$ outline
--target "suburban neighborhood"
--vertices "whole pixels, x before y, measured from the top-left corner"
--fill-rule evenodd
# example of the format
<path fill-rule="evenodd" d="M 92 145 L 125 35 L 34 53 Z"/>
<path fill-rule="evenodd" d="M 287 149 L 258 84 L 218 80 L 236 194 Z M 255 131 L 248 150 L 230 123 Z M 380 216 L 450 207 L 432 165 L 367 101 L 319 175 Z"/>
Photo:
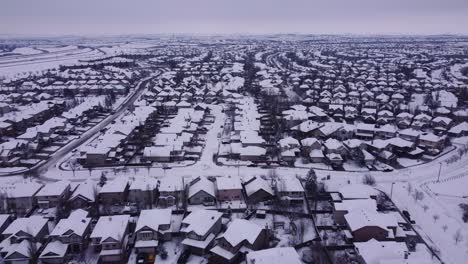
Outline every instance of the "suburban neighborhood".
<path fill-rule="evenodd" d="M 410 263 L 461 263 L 468 257 L 464 239 L 468 239 L 468 210 L 466 172 L 468 159 L 468 39 L 463 36 L 386 36 L 294 35 L 262 36 L 186 36 L 114 38 L 105 43 L 91 38 L 40 40 L 0 39 L 0 262 L 8 264 L 25 263 L 242 263 L 342 263 L 371 264 Z"/>

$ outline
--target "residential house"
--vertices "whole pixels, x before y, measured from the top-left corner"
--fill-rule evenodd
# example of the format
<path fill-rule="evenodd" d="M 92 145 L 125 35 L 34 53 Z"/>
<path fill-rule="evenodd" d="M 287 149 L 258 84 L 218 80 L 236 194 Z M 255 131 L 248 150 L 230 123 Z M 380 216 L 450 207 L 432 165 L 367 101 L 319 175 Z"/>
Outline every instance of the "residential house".
<path fill-rule="evenodd" d="M 68 218 L 60 220 L 50 234 L 50 240 L 46 247 L 42 252 L 39 258 L 45 263 L 63 263 L 67 260 L 69 253 L 76 254 L 82 253 L 86 248 L 88 244 L 91 231 L 91 219 L 88 215 L 87 211 L 79 209 L 72 212 Z"/>
<path fill-rule="evenodd" d="M 251 179 L 247 180 L 244 184 L 244 189 L 247 196 L 248 201 L 251 203 L 256 203 L 273 200 L 272 199 L 274 198 L 274 193 L 272 188 L 270 182 L 259 177 L 252 177 Z"/>
<path fill-rule="evenodd" d="M 266 249 L 263 250 L 251 252 L 247 254 L 246 259 L 246 264 L 258 264 L 277 263 L 300 264 L 302 264 L 301 258 L 297 252 L 293 247 L 278 247 L 274 248 Z"/>
<path fill-rule="evenodd" d="M 300 205 L 303 203 L 304 199 L 304 189 L 301 183 L 298 178 L 292 177 L 283 177 L 278 180 L 277 187 L 278 194 L 280 199 L 284 201 L 289 205 Z"/>
<path fill-rule="evenodd" d="M 144 253 L 155 254 L 160 241 L 167 241 L 171 239 L 172 227 L 172 209 L 152 209 L 150 210 L 142 210 L 138 219 L 135 231 L 135 248 L 138 253 Z"/>
<path fill-rule="evenodd" d="M 95 252 L 99 252 L 99 259 L 103 262 L 122 262 L 125 258 L 125 250 L 127 246 L 127 236 L 129 229 L 129 225 L 130 215 L 115 215 L 113 216 L 101 216 L 93 230 L 90 237 L 91 241 L 90 245 Z"/>
<path fill-rule="evenodd" d="M 189 183 L 188 190 L 188 203 L 194 205 L 199 204 L 208 205 L 212 205 L 215 203 L 216 199 L 215 183 L 205 177 L 199 176 L 194 179 Z"/>
<path fill-rule="evenodd" d="M 217 194 L 217 199 L 220 201 L 226 201 L 243 200 L 242 189 L 242 185 L 240 179 L 237 177 L 233 177 L 229 176 L 227 177 L 220 177 L 216 178 Z"/>
<path fill-rule="evenodd" d="M 38 206 L 44 209 L 53 208 L 62 205 L 64 205 L 70 194 L 70 182 L 66 181 L 58 181 L 56 182 L 47 184 L 36 194 Z"/>
<path fill-rule="evenodd" d="M 96 183 L 91 180 L 87 180 L 85 181 L 80 183 L 75 189 L 68 200 L 68 205 L 73 209 L 83 208 L 82 209 L 88 208 L 93 205 L 95 204 L 98 193 L 98 191 Z"/>
<path fill-rule="evenodd" d="M 91 232 L 91 227 L 90 225 L 91 219 L 88 215 L 88 212 L 82 209 L 79 209 L 72 212 L 68 218 L 62 219 L 59 221 L 51 233 L 49 237 L 53 240 L 58 240 L 65 244 L 69 245 L 71 253 L 79 253 L 83 251 L 86 247 L 88 243 L 88 238 Z"/>
<path fill-rule="evenodd" d="M 268 237 L 267 230 L 255 223 L 242 219 L 234 219 L 229 225 L 226 231 L 216 238 L 216 246 L 211 249 L 211 251 L 214 255 L 213 259 L 209 259 L 217 263 L 236 263 L 248 252 L 262 249 L 268 246 Z"/>
<path fill-rule="evenodd" d="M 208 252 L 209 247 L 212 245 L 216 237 L 221 230 L 222 225 L 221 221 L 222 213 L 216 211 L 208 210 L 197 210 L 192 212 L 182 220 L 181 227 L 180 231 L 185 238 L 182 243 L 191 253 L 199 255 L 203 255 Z"/>
<path fill-rule="evenodd" d="M 0 203 L 0 207 L 3 207 L 1 211 L 5 211 L 17 214 L 19 216 L 24 216 L 31 212 L 37 205 L 37 200 L 36 195 L 43 186 L 44 185 L 34 182 L 27 183 L 22 183 L 6 184 L 0 187 L 1 192 L 5 194 L 7 202 L 6 203 L 6 207 L 4 209 L 5 203 Z"/>
<path fill-rule="evenodd" d="M 157 198 L 157 193 L 158 181 L 156 178 L 146 177 L 139 177 L 134 179 L 130 185 L 129 189 L 128 200 L 129 202 L 136 203 L 143 208 L 150 207 L 156 202 Z"/>
<path fill-rule="evenodd" d="M 159 180 L 158 191 L 158 206 L 162 207 L 166 207 L 177 206 L 181 202 L 183 197 L 184 185 L 182 180 L 178 177 L 164 177 Z"/>
<path fill-rule="evenodd" d="M 127 179 L 122 178 L 118 178 L 114 180 L 105 184 L 99 191 L 99 200 L 102 205 L 107 206 L 126 202 L 128 194 L 129 187 L 129 183 Z"/>
<path fill-rule="evenodd" d="M 4 262 L 9 264 L 18 263 L 30 263 L 33 257 L 32 254 L 36 255 L 41 246 L 46 240 L 46 238 L 49 233 L 48 220 L 40 216 L 32 216 L 27 218 L 18 218 L 11 223 L 2 233 L 3 240 L 0 244 L 0 254 L 2 255 Z"/>

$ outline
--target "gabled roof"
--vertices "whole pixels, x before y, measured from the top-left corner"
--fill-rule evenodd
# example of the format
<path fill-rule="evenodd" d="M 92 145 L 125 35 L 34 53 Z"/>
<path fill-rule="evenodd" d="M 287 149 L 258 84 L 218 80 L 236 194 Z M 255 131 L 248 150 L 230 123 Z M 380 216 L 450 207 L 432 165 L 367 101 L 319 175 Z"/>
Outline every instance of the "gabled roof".
<path fill-rule="evenodd" d="M 202 191 L 214 197 L 215 197 L 215 186 L 213 182 L 204 177 L 201 176 L 196 178 L 190 184 L 188 197 L 190 198 L 192 197 L 201 191 Z"/>
<path fill-rule="evenodd" d="M 50 235 L 53 236 L 62 236 L 66 234 L 66 233 L 70 231 L 79 236 L 83 236 L 90 223 L 91 219 L 87 217 L 88 214 L 89 213 L 81 209 L 78 209 L 70 214 L 68 218 L 60 220 L 53 230 Z"/>
<path fill-rule="evenodd" d="M 135 232 L 137 232 L 143 228 L 145 227 L 149 228 L 154 231 L 158 231 L 160 225 L 170 225 L 171 223 L 172 211 L 169 207 L 169 209 L 160 209 L 142 210 L 138 219 L 138 221 L 136 227 Z"/>
<path fill-rule="evenodd" d="M 101 216 L 98 221 L 91 235 L 91 238 L 100 238 L 104 241 L 110 238 L 117 241 L 121 241 L 124 235 L 128 224 L 130 219 L 130 215 L 116 215 L 112 216 Z"/>
<path fill-rule="evenodd" d="M 254 177 L 256 178 L 249 180 L 246 184 L 245 182 L 244 186 L 247 196 L 250 196 L 260 190 L 262 190 L 272 195 L 274 194 L 270 184 L 269 182 L 259 177 Z"/>
<path fill-rule="evenodd" d="M 19 232 L 25 232 L 34 237 L 36 237 L 42 229 L 43 227 L 48 225 L 47 224 L 48 220 L 44 218 L 41 216 L 31 216 L 27 218 L 18 218 L 11 223 L 3 232 L 2 234 L 5 235 L 16 234 Z"/>
<path fill-rule="evenodd" d="M 254 223 L 247 220 L 241 219 L 234 219 L 228 227 L 224 234 L 220 235 L 219 238 L 224 238 L 231 246 L 235 247 L 245 240 L 251 245 L 253 245 L 261 233 L 263 228 L 257 224 Z"/>
<path fill-rule="evenodd" d="M 222 216 L 222 213 L 216 211 L 208 210 L 197 210 L 192 212 L 182 220 L 182 224 L 187 226 L 181 228 L 181 232 L 188 233 L 193 232 L 198 235 L 204 236 L 212 227 Z"/>

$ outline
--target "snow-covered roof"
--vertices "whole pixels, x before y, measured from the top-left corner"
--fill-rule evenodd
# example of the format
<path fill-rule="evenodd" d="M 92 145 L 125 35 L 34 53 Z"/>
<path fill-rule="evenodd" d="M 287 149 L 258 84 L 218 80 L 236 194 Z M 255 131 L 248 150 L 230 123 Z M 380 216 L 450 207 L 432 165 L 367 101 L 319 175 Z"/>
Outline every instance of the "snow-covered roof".
<path fill-rule="evenodd" d="M 246 257 L 247 264 L 281 264 L 285 263 L 290 264 L 302 264 L 300 257 L 296 250 L 292 247 L 278 247 L 276 248 L 272 248 L 258 251 L 250 252 Z"/>
<path fill-rule="evenodd" d="M 138 221 L 136 227 L 135 232 L 137 232 L 142 229 L 142 228 L 147 227 L 155 231 L 158 231 L 160 225 L 171 225 L 172 211 L 169 207 L 168 209 L 160 209 L 142 210 L 138 219 Z"/>
<path fill-rule="evenodd" d="M 340 211 L 347 211 L 349 212 L 357 210 L 363 210 L 371 212 L 373 211 L 377 211 L 377 205 L 376 200 L 372 199 L 357 199 L 353 200 L 343 200 L 339 202 L 334 203 L 335 210 Z"/>
<path fill-rule="evenodd" d="M 232 177 L 228 176 L 230 177 L 220 177 L 216 178 L 217 189 L 220 190 L 235 190 L 242 189 L 242 187 L 240 179 L 237 177 Z"/>
<path fill-rule="evenodd" d="M 186 217 L 182 221 L 183 227 L 181 228 L 181 232 L 188 233 L 193 232 L 198 235 L 204 236 L 212 227 L 222 216 L 222 213 L 216 211 L 210 210 L 194 210 Z"/>
<path fill-rule="evenodd" d="M 97 194 L 97 187 L 96 183 L 90 180 L 86 180 L 86 181 L 80 183 L 68 200 L 72 200 L 78 198 L 82 198 L 89 201 L 90 202 L 94 202 L 95 200 L 95 194 Z"/>
<path fill-rule="evenodd" d="M 200 176 L 196 178 L 190 183 L 188 197 L 190 198 L 195 195 L 201 191 L 203 191 L 212 196 L 215 197 L 215 183 L 202 176 Z"/>
<path fill-rule="evenodd" d="M 421 251 L 427 251 L 423 249 L 414 252 L 409 252 L 405 242 L 385 241 L 379 241 L 372 239 L 366 242 L 355 242 L 354 245 L 358 253 L 367 264 L 429 264 L 434 263 L 432 257 L 427 253 Z M 405 259 L 405 255 L 407 256 Z"/>
<path fill-rule="evenodd" d="M 91 218 L 87 217 L 88 216 L 88 212 L 82 209 L 78 209 L 71 213 L 69 217 L 65 219 L 61 219 L 50 234 L 52 236 L 61 236 L 65 235 L 70 231 L 79 236 L 83 236 L 90 223 Z"/>
<path fill-rule="evenodd" d="M 337 191 L 342 194 L 343 199 L 367 199 L 371 197 L 371 196 L 375 196 L 379 194 L 379 191 L 372 187 L 368 185 L 362 184 L 350 184 L 342 187 Z"/>
<path fill-rule="evenodd" d="M 27 183 L 19 183 L 7 184 L 0 186 L 0 192 L 4 193 L 10 198 L 16 198 L 31 197 L 35 195 L 43 186 L 44 185 L 34 182 L 29 182 Z"/>
<path fill-rule="evenodd" d="M 234 219 L 230 224 L 224 234 L 220 235 L 219 238 L 223 238 L 234 247 L 235 247 L 245 240 L 250 244 L 253 245 L 260 234 L 262 232 L 263 228 L 257 224 L 244 219 Z"/>
<path fill-rule="evenodd" d="M 61 180 L 63 181 L 58 181 L 53 183 L 49 183 L 44 186 L 36 195 L 37 196 L 59 196 L 64 193 L 65 190 L 70 186 L 70 182 L 65 180 Z"/>
<path fill-rule="evenodd" d="M 29 216 L 31 217 L 23 218 L 18 218 L 11 223 L 3 232 L 2 234 L 4 235 L 8 235 L 15 234 L 21 231 L 29 234 L 34 237 L 36 237 L 42 229 L 43 227 L 47 225 L 48 220 L 47 219 L 42 217 L 43 216 Z"/>
<path fill-rule="evenodd" d="M 394 227 L 398 226 L 398 218 L 392 213 L 381 213 L 374 211 L 369 211 L 360 208 L 352 211 L 345 215 L 346 221 L 351 231 L 355 231 L 368 226 L 375 226 L 384 229 L 388 230 L 389 227 Z"/>
<path fill-rule="evenodd" d="M 54 258 L 58 258 L 63 257 L 67 254 L 68 246 L 70 245 L 62 243 L 60 240 L 57 240 L 49 242 L 43 250 L 40 256 L 41 259 L 46 259 L 49 257 Z"/>
<path fill-rule="evenodd" d="M 114 180 L 105 184 L 99 192 L 99 194 L 108 193 L 119 193 L 124 192 L 128 184 L 128 179 L 126 178 L 118 178 Z"/>
<path fill-rule="evenodd" d="M 114 215 L 112 216 L 101 216 L 98 221 L 90 237 L 93 238 L 101 238 L 101 242 L 107 239 L 107 238 L 111 238 L 117 241 L 121 241 L 124 237 L 130 218 L 130 215 Z"/>
<path fill-rule="evenodd" d="M 304 189 L 301 183 L 298 178 L 294 177 L 282 177 L 280 180 L 279 187 L 279 191 L 282 192 L 304 192 Z"/>
<path fill-rule="evenodd" d="M 255 179 L 249 181 L 248 183 L 244 184 L 244 186 L 247 196 L 250 196 L 256 192 L 260 190 L 264 190 L 266 192 L 271 194 L 272 195 L 274 194 L 270 184 L 269 182 L 259 177 L 255 177 Z"/>

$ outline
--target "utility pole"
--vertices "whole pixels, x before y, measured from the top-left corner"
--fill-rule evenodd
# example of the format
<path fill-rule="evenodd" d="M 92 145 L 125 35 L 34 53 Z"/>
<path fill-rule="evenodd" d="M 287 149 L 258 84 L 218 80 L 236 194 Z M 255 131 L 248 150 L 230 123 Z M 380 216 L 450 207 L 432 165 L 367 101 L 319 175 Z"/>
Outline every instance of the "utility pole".
<path fill-rule="evenodd" d="M 437 182 L 440 182 L 440 178 L 442 166 L 442 162 L 439 162 L 440 167 L 439 168 L 438 177 Z"/>
<path fill-rule="evenodd" d="M 392 182 L 391 188 L 391 192 L 390 199 L 392 199 L 393 189 L 393 185 L 394 187 L 395 182 Z"/>

